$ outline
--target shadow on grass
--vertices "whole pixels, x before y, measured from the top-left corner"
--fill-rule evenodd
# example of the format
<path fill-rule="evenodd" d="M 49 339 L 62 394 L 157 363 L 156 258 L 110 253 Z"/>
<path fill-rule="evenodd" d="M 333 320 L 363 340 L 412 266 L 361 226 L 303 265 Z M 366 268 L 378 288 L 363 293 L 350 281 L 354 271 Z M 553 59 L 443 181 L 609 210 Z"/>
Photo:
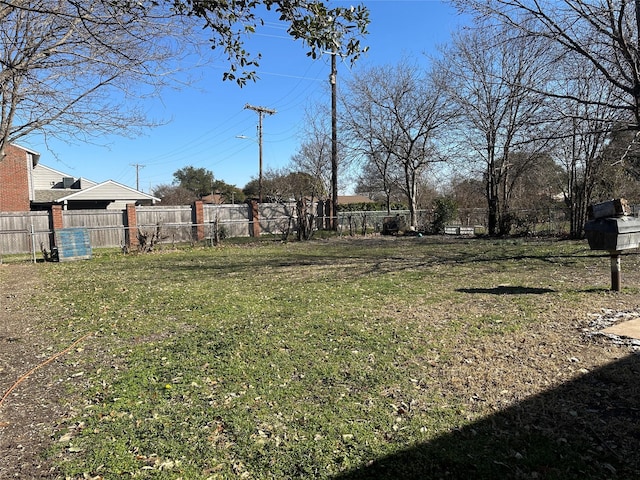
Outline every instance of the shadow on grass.
<path fill-rule="evenodd" d="M 462 288 L 455 290 L 459 292 L 473 294 L 484 294 L 507 295 L 535 294 L 540 295 L 538 294 L 554 293 L 556 290 L 545 288 L 539 288 L 519 286 L 498 286 L 491 288 Z"/>
<path fill-rule="evenodd" d="M 400 239 L 396 242 L 388 240 L 383 241 L 373 238 L 357 238 L 340 243 L 308 242 L 303 244 L 297 243 L 292 244 L 285 257 L 280 255 L 259 257 L 229 256 L 224 262 L 204 264 L 188 260 L 173 261 L 170 270 L 174 272 L 187 271 L 214 271 L 221 274 L 241 271 L 245 269 L 313 267 L 333 267 L 341 264 L 344 268 L 357 269 L 356 273 L 361 275 L 390 273 L 404 270 L 408 268 L 422 269 L 445 265 L 482 265 L 500 262 L 539 262 L 540 264 L 565 265 L 569 266 L 581 260 L 592 259 L 599 256 L 578 245 L 570 252 L 549 252 L 545 246 L 541 252 L 539 244 L 519 244 L 515 245 L 507 243 L 503 246 L 484 241 L 461 243 L 443 240 L 435 237 L 416 242 L 406 239 Z M 168 265 L 164 262 L 156 262 L 155 268 L 165 270 Z M 147 267 L 154 268 L 154 264 Z"/>
<path fill-rule="evenodd" d="M 527 399 L 481 420 L 438 437 L 431 441 L 383 458 L 339 476 L 336 480 L 377 479 L 403 479 L 407 480 L 450 479 L 623 479 L 640 478 L 640 398 L 640 356 L 633 354 L 622 359 L 541 394 Z"/>

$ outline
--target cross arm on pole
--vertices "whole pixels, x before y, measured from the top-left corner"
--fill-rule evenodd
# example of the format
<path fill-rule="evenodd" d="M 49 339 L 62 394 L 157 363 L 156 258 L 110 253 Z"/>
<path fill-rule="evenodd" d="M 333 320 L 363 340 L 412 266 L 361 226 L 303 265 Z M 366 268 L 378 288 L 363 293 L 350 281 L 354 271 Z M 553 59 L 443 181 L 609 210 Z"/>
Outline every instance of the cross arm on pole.
<path fill-rule="evenodd" d="M 259 202 L 262 203 L 262 166 L 263 162 L 262 155 L 262 119 L 264 114 L 268 114 L 271 115 L 276 113 L 276 110 L 258 106 L 254 106 L 247 103 L 244 108 L 256 111 L 258 114 L 259 119 L 258 128 L 259 157 Z"/>

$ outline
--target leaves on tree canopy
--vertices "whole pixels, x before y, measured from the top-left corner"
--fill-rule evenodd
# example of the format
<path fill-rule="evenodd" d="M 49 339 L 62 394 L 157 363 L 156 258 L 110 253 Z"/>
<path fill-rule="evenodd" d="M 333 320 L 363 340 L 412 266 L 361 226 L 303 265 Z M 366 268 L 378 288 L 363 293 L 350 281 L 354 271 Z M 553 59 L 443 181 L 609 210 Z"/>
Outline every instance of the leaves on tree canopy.
<path fill-rule="evenodd" d="M 174 184 L 192 192 L 199 197 L 212 193 L 212 190 L 214 186 L 214 175 L 210 170 L 203 168 L 196 168 L 192 166 L 188 166 L 173 172 Z"/>
<path fill-rule="evenodd" d="M 316 58 L 327 51 L 336 52 L 354 61 L 368 48 L 361 46 L 359 37 L 366 34 L 369 21 L 368 12 L 365 6 L 328 8 L 323 1 L 291 0 L 170 0 L 177 12 L 202 18 L 213 35 L 211 40 L 213 48 L 222 48 L 230 62 L 230 69 L 222 75 L 224 79 L 234 81 L 243 86 L 247 81 L 256 79 L 255 69 L 259 64 L 261 53 L 254 55 L 244 48 L 244 37 L 257 31 L 265 23 L 257 12 L 261 6 L 279 13 L 279 19 L 289 24 L 288 33 L 292 38 L 303 41 L 309 48 L 307 55 Z"/>

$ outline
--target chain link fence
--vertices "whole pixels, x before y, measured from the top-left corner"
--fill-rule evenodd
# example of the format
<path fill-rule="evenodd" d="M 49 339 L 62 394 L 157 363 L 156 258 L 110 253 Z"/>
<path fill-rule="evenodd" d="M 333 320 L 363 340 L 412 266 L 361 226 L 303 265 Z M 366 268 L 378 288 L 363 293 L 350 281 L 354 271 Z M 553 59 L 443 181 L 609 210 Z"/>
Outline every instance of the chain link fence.
<path fill-rule="evenodd" d="M 193 223 L 191 207 L 138 207 L 137 212 L 138 219 L 137 232 L 145 235 L 158 234 L 158 243 L 169 245 L 193 242 L 195 228 L 203 227 L 206 241 L 212 244 L 219 239 L 250 236 L 254 228 L 246 205 L 205 206 L 205 223 L 201 225 Z M 434 210 L 419 210 L 416 214 L 416 229 L 410 229 L 410 212 L 406 210 L 395 210 L 390 213 L 383 211 L 340 211 L 337 217 L 337 234 L 342 235 L 352 235 L 418 233 L 426 234 L 433 233 Z M 0 260 L 10 254 L 29 254 L 34 261 L 43 248 L 49 248 L 51 233 L 49 212 L 27 212 L 23 213 L 0 213 Z M 92 247 L 124 247 L 127 233 L 123 211 L 95 210 L 91 211 L 64 211 L 64 228 L 84 228 L 88 230 Z M 568 214 L 564 208 L 518 210 L 511 213 L 511 234 L 521 236 L 564 235 L 569 233 Z M 297 223 L 295 205 L 277 204 L 261 204 L 259 215 L 260 234 L 285 236 L 295 234 Z M 456 218 L 447 223 L 444 234 L 455 235 L 486 235 L 487 217 L 485 208 L 458 209 Z M 330 223 L 328 217 L 314 216 L 316 230 L 324 230 Z M 384 231 L 390 223 L 395 223 L 396 228 Z"/>

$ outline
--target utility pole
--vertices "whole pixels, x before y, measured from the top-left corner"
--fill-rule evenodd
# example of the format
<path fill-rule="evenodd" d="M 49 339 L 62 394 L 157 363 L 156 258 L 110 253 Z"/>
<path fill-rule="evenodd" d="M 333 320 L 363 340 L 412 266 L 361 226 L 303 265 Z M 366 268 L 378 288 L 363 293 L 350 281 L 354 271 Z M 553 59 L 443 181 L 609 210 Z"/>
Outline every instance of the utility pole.
<path fill-rule="evenodd" d="M 263 107 L 246 104 L 244 108 L 256 111 L 259 117 L 258 128 L 259 159 L 259 200 L 258 198 L 259 203 L 262 203 L 262 193 L 263 173 L 262 175 L 263 167 L 262 136 L 263 131 L 262 124 L 262 120 L 265 113 L 271 115 L 277 112 L 274 110 Z"/>
<path fill-rule="evenodd" d="M 144 165 L 136 163 L 130 165 L 133 166 L 136 168 L 136 190 L 140 191 L 139 186 L 139 171 L 140 169 L 145 167 L 145 165 Z"/>
<path fill-rule="evenodd" d="M 332 201 L 331 216 L 330 220 L 331 230 L 337 230 L 338 196 L 338 165 L 337 142 L 337 72 L 336 59 L 337 53 L 335 45 L 331 55 L 331 72 L 330 76 L 331 92 L 331 124 L 332 128 L 331 137 L 331 169 Z"/>

